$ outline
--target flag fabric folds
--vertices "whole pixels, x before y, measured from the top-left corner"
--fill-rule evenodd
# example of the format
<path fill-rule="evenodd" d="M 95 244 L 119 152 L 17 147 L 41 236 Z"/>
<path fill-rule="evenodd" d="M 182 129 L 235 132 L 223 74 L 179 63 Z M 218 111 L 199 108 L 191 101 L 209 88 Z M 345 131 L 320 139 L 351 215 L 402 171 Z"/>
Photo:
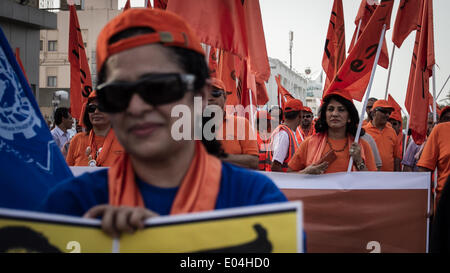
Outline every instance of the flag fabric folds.
<path fill-rule="evenodd" d="M 342 0 L 334 0 L 334 2 L 331 14 L 325 45 L 324 53 L 322 61 L 322 66 L 327 75 L 326 78 L 324 90 L 326 90 L 331 82 L 334 78 L 340 67 L 344 61 L 346 57 L 345 46 L 345 25 L 344 21 Z"/>
<path fill-rule="evenodd" d="M 12 50 L 0 27 L 0 101 L 1 105 L 0 112 L 0 172 L 2 176 L 0 180 L 0 207 L 7 208 L 29 210 L 35 210 L 40 204 L 48 193 L 49 189 L 64 179 L 72 176 L 71 172 L 53 139 L 25 77 L 13 54 Z"/>
<path fill-rule="evenodd" d="M 157 8 L 166 10 L 165 9 L 167 8 L 168 0 L 154 0 L 154 7 Z"/>
<path fill-rule="evenodd" d="M 362 33 L 367 25 L 371 17 L 379 5 L 377 5 L 371 1 L 366 0 L 362 0 L 356 17 L 355 22 L 356 27 L 349 48 L 348 53 L 354 48 L 356 36 L 360 38 Z M 388 68 L 389 64 L 389 58 L 386 40 L 384 39 L 378 64 L 384 68 Z M 386 30 L 390 28 L 390 13 L 388 18 L 384 21 L 386 22 Z M 361 24 L 358 33 L 358 26 L 361 20 Z"/>
<path fill-rule="evenodd" d="M 123 9 L 123 11 L 125 11 L 129 9 L 130 8 L 131 8 L 130 0 L 127 0 L 127 1 Z"/>
<path fill-rule="evenodd" d="M 425 0 L 422 7 L 420 24 L 417 29 L 413 54 L 405 102 L 406 109 L 410 115 L 410 127 L 414 141 L 418 144 L 423 143 L 426 137 L 427 127 L 427 114 L 429 110 L 430 95 L 429 90 L 429 79 L 432 75 L 432 70 L 435 63 L 434 44 L 433 21 L 433 9 L 431 0 Z"/>
<path fill-rule="evenodd" d="M 89 95 L 93 90 L 90 70 L 87 59 L 86 54 L 76 10 L 74 5 L 70 5 L 69 47 L 68 50 L 68 57 L 70 64 L 70 103 L 71 115 L 80 121 L 82 119 L 81 115 L 83 103 L 86 102 Z"/>
<path fill-rule="evenodd" d="M 420 13 L 422 9 L 423 0 L 401 0 L 398 9 L 393 29 L 392 40 L 395 45 L 400 48 L 403 42 L 412 31 L 417 29 L 417 27 L 420 23 Z"/>
<path fill-rule="evenodd" d="M 336 92 L 336 90 L 344 90 L 355 100 L 361 101 L 364 95 L 369 82 L 371 73 L 375 59 L 378 46 L 383 27 L 390 19 L 391 11 L 392 13 L 393 0 L 386 0 L 381 2 L 371 17 L 368 23 L 353 49 L 352 49 L 333 80 L 328 89 L 324 92 L 324 96 L 330 92 Z"/>

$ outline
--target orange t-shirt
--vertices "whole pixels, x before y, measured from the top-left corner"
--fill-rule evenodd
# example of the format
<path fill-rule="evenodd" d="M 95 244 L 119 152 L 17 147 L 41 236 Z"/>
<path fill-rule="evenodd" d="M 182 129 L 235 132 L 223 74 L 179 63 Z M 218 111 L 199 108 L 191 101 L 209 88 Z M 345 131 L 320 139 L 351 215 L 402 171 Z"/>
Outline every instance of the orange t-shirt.
<path fill-rule="evenodd" d="M 309 137 L 303 141 L 288 164 L 291 169 L 295 171 L 300 171 L 307 167 L 306 163 L 308 151 L 308 149 L 312 149 L 310 142 L 312 138 Z M 347 172 L 350 156 L 349 151 L 349 145 L 341 152 L 336 152 L 337 158 L 327 168 L 324 173 Z M 365 164 L 369 171 L 375 171 L 377 170 L 374 159 L 371 149 L 370 145 L 364 140 L 360 139 L 360 144 L 363 148 L 365 152 Z M 342 150 L 348 141 L 348 138 L 340 139 L 335 139 L 327 138 L 334 150 Z M 323 156 L 332 149 L 327 144 L 321 156 Z"/>
<path fill-rule="evenodd" d="M 373 125 L 371 121 L 365 126 L 363 127 L 368 134 L 370 134 L 375 141 L 377 145 L 382 162 L 381 171 L 394 171 L 394 158 L 402 159 L 401 143 L 399 143 L 399 139 L 395 131 L 392 127 L 386 126 L 381 131 Z"/>
<path fill-rule="evenodd" d="M 250 127 L 248 120 L 246 118 L 235 116 L 230 115 L 226 115 L 225 121 L 220 127 L 218 131 L 217 136 L 222 136 L 222 140 L 219 140 L 226 154 L 246 154 L 259 156 L 259 150 L 257 141 L 256 134 Z"/>
<path fill-rule="evenodd" d="M 86 150 L 89 145 L 89 135 L 84 132 L 80 132 L 74 136 L 70 142 L 69 149 L 66 158 L 66 160 L 69 166 L 89 166 L 88 161 L 88 157 L 86 154 Z M 112 143 L 109 155 L 107 156 L 105 161 L 103 162 L 102 166 L 111 166 L 120 155 L 124 152 L 124 148 L 120 144 L 115 137 Z M 104 142 L 106 137 L 96 135 L 94 139 L 95 143 L 98 148 L 103 147 Z"/>
<path fill-rule="evenodd" d="M 444 122 L 446 123 L 441 123 L 435 126 L 429 136 L 417 165 L 428 169 L 433 170 L 437 167 L 438 175 L 438 180 L 437 191 L 441 192 L 443 188 L 447 178 L 450 174 L 450 139 L 449 141 L 450 133 L 450 122 Z"/>

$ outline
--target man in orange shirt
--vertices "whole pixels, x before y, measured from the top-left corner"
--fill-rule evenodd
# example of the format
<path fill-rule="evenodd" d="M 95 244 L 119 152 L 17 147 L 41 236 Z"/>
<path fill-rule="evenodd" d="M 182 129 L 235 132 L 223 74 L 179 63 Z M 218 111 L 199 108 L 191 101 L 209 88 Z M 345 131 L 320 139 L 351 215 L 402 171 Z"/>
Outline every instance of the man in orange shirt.
<path fill-rule="evenodd" d="M 437 194 L 436 199 L 439 200 L 440 196 L 445 184 L 445 182 L 450 175 L 450 143 L 449 139 L 450 133 L 450 121 L 441 121 L 442 117 L 445 113 L 444 110 L 441 114 L 440 123 L 435 126 L 431 132 L 428 138 L 421 156 L 417 164 L 419 171 L 433 172 L 437 166 L 438 180 L 436 194 Z"/>
<path fill-rule="evenodd" d="M 397 147 L 400 149 L 400 154 L 403 155 L 403 148 L 404 150 L 403 144 L 403 140 L 404 136 L 402 130 L 402 119 L 400 111 L 393 111 L 388 120 L 390 124 L 395 131 L 397 135 L 398 139 L 398 142 L 401 144 Z"/>
<path fill-rule="evenodd" d="M 218 138 L 226 155 L 226 157 L 221 160 L 244 167 L 254 169 L 258 168 L 259 151 L 256 136 L 247 119 L 239 116 L 227 115 L 225 111 L 225 105 L 226 97 L 225 86 L 222 81 L 216 78 L 212 78 L 212 89 L 208 94 L 207 92 L 208 105 L 217 105 L 224 113 L 223 121 L 220 125 L 216 135 Z"/>
<path fill-rule="evenodd" d="M 373 105 L 371 115 L 373 119 L 363 127 L 366 131 L 366 133 L 370 134 L 376 142 L 382 161 L 382 166 L 381 171 L 401 171 L 400 165 L 401 157 L 402 159 L 400 144 L 396 133 L 392 126 L 388 126 L 388 119 L 394 108 L 385 100 L 377 100 Z"/>
<path fill-rule="evenodd" d="M 377 100 L 378 99 L 371 97 L 373 98 L 369 98 L 367 103 L 366 108 L 367 118 L 364 120 L 362 125 L 364 126 L 368 124 L 372 119 L 371 112 L 373 105 Z"/>
<path fill-rule="evenodd" d="M 304 106 L 302 112 L 302 119 L 301 124 L 297 127 L 296 132 L 296 137 L 299 144 L 308 137 L 312 135 L 314 130 L 313 129 L 313 114 L 312 110 L 308 107 Z"/>
<path fill-rule="evenodd" d="M 285 103 L 285 108 L 283 109 L 285 120 L 284 124 L 279 125 L 273 132 L 273 146 L 272 171 L 287 172 L 288 168 L 288 164 L 290 160 L 293 156 L 299 145 L 295 136 L 295 130 L 300 124 L 302 120 L 302 115 L 303 105 L 301 101 L 297 99 L 292 99 Z"/>

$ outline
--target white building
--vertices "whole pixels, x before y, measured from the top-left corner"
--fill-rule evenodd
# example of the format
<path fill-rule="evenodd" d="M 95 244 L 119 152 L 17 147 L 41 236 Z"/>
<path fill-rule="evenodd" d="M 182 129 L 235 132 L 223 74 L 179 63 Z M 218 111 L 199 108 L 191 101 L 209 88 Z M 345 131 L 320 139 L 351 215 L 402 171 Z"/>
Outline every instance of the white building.
<path fill-rule="evenodd" d="M 61 0 L 61 2 L 56 4 L 48 0 L 46 1 L 41 1 L 42 5 L 47 4 L 49 9 L 57 7 L 61 8 L 55 11 L 57 15 L 57 30 L 41 30 L 40 35 L 40 76 L 39 85 L 41 89 L 40 96 L 39 105 L 43 114 L 51 118 L 54 106 L 52 102 L 54 91 L 63 90 L 69 92 L 70 88 L 70 64 L 68 60 L 69 18 L 69 13 L 66 0 Z M 85 47 L 94 87 L 96 79 L 96 43 L 98 35 L 106 23 L 123 11 L 118 11 L 118 0 L 78 0 L 77 13 Z M 62 106 L 68 106 L 67 100 L 59 104 Z"/>
<path fill-rule="evenodd" d="M 274 77 L 281 74 L 281 84 L 296 98 L 301 100 L 305 106 L 310 107 L 316 116 L 320 103 L 320 99 L 322 95 L 322 90 L 321 79 L 316 79 L 312 80 L 309 76 L 298 73 L 290 68 L 280 60 L 273 58 L 269 58 L 269 62 L 271 71 L 271 75 L 268 82 L 265 84 L 268 92 L 269 100 L 267 104 L 269 107 L 273 105 L 278 105 L 278 92 L 277 94 L 278 87 Z"/>

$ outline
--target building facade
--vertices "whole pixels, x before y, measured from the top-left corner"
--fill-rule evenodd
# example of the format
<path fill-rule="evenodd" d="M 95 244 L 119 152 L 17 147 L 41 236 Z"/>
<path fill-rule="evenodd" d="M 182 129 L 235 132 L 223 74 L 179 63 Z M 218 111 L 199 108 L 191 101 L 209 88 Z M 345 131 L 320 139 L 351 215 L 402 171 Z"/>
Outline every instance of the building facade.
<path fill-rule="evenodd" d="M 23 1 L 15 0 L 0 0 L 0 26 L 9 42 L 13 51 L 19 50 L 22 63 L 33 93 L 39 104 L 40 91 L 39 86 L 39 65 L 40 31 L 46 29 L 56 29 L 57 25 L 57 18 L 55 14 L 43 10 L 39 10 L 39 2 L 36 0 Z"/>
<path fill-rule="evenodd" d="M 268 82 L 265 84 L 268 92 L 269 100 L 267 104 L 269 108 L 274 105 L 278 105 L 278 87 L 274 77 L 281 74 L 281 83 L 296 99 L 300 99 L 304 105 L 310 107 L 316 116 L 320 104 L 320 100 L 322 93 L 321 79 L 319 78 L 314 80 L 308 75 L 298 73 L 292 70 L 280 60 L 273 58 L 269 58 L 269 62 L 271 71 L 271 75 Z"/>
<path fill-rule="evenodd" d="M 44 30 L 40 32 L 40 74 L 39 85 L 41 89 L 40 98 L 40 104 L 41 111 L 47 115 L 51 116 L 55 107 L 60 106 L 69 106 L 69 99 L 55 99 L 55 92 L 63 90 L 70 94 L 70 64 L 68 58 L 69 20 L 69 15 L 68 6 L 64 0 L 59 5 L 59 10 L 55 12 L 57 17 L 57 29 L 53 30 Z M 106 23 L 119 14 L 118 5 L 118 0 L 78 0 L 77 13 L 85 47 L 94 87 L 96 80 L 96 43 L 98 35 Z"/>

